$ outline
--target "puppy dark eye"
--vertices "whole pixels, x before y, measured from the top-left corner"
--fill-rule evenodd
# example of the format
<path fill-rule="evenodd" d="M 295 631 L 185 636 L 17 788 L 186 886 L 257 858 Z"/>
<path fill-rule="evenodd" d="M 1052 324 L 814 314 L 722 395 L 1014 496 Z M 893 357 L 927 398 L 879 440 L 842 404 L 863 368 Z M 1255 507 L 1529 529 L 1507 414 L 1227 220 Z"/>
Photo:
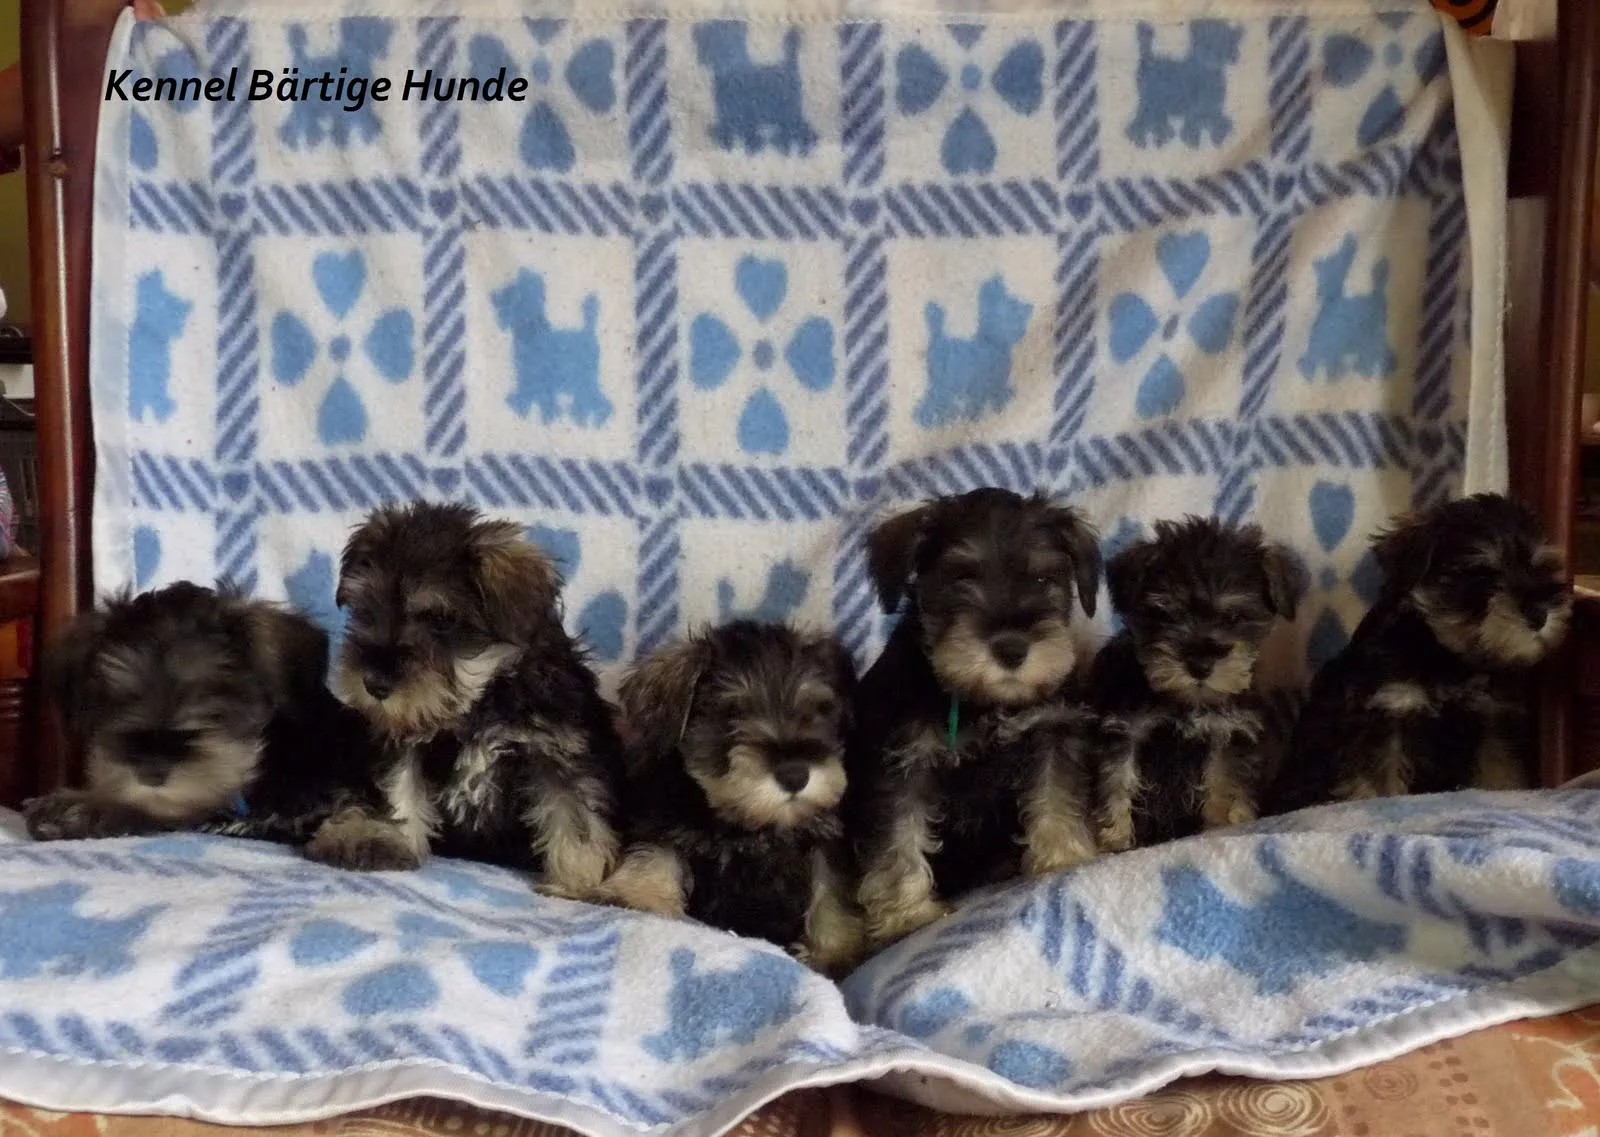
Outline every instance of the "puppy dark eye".
<path fill-rule="evenodd" d="M 458 624 L 458 620 L 454 614 L 441 611 L 429 611 L 420 615 L 420 621 L 431 631 L 437 634 L 447 634 L 455 630 Z"/>

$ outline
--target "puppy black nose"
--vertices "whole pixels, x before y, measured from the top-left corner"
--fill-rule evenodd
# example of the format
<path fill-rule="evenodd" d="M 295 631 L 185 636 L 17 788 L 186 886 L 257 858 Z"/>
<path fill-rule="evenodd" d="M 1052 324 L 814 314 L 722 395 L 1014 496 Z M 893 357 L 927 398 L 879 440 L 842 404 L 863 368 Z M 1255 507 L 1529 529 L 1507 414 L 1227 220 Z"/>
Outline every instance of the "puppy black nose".
<path fill-rule="evenodd" d="M 367 692 L 376 700 L 382 701 L 389 697 L 393 692 L 395 685 L 392 680 L 380 676 L 370 675 L 363 678 L 363 684 Z"/>
<path fill-rule="evenodd" d="M 1226 653 L 1226 649 L 1210 642 L 1188 644 L 1180 653 L 1181 659 L 1190 675 L 1197 679 L 1203 679 L 1210 675 L 1217 661 Z"/>
<path fill-rule="evenodd" d="M 1017 632 L 1004 632 L 992 637 L 989 642 L 989 650 L 996 660 L 1008 669 L 1014 669 L 1020 666 L 1027 657 L 1031 649 L 1031 640 L 1026 634 Z"/>
<path fill-rule="evenodd" d="M 170 769 L 165 763 L 140 763 L 134 767 L 135 776 L 141 784 L 152 787 L 159 787 L 165 784 L 168 780 Z"/>
<path fill-rule="evenodd" d="M 1549 609 L 1543 602 L 1535 601 L 1526 601 L 1520 605 L 1521 615 L 1532 630 L 1538 632 L 1543 629 L 1548 619 Z"/>
<path fill-rule="evenodd" d="M 772 774 L 774 780 L 782 790 L 790 794 L 797 794 L 805 788 L 811 778 L 811 768 L 804 762 L 784 762 L 774 768 Z"/>

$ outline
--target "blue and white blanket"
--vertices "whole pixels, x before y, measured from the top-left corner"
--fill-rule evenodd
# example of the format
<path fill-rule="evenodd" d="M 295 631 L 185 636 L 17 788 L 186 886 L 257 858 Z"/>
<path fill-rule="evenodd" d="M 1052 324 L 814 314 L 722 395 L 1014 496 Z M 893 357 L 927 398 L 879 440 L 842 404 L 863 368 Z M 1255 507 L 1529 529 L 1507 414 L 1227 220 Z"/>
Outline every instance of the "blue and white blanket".
<path fill-rule="evenodd" d="M 1255 519 L 1300 552 L 1314 586 L 1297 622 L 1270 651 L 1272 682 L 1294 683 L 1344 642 L 1376 585 L 1365 537 L 1397 511 L 1491 484 L 1504 431 L 1499 401 L 1473 405 L 1480 372 L 1498 385 L 1498 354 L 1469 351 L 1474 271 L 1493 280 L 1493 250 L 1474 254 L 1459 152 L 1476 120 L 1457 120 L 1461 32 L 1422 0 L 800 0 L 626 0 L 618 3 L 362 0 L 214 0 L 163 24 L 124 25 L 115 42 L 101 144 L 94 289 L 95 581 L 103 590 L 222 575 L 314 611 L 338 636 L 333 567 L 352 522 L 381 499 L 454 496 L 524 522 L 567 571 L 569 616 L 607 673 L 690 624 L 746 613 L 834 624 L 865 665 L 884 636 L 859 540 L 872 517 L 926 495 L 988 483 L 1066 491 L 1119 547 L 1160 517 L 1196 512 Z M 233 99 L 135 102 L 139 80 L 216 81 Z M 329 85 L 330 102 L 278 97 L 322 73 L 390 84 L 383 102 Z M 523 100 L 487 101 L 492 79 Z"/>
<path fill-rule="evenodd" d="M 57 1109 L 181 1113 L 241 1124 L 317 1118 L 408 1095 L 441 1095 L 563 1123 L 598 1137 L 664 1133 L 709 1137 L 786 1089 L 870 1078 L 936 1106 L 984 1112 L 1088 1108 L 1129 1098 L 1183 1075 L 1217 1069 L 1279 1079 L 1332 1074 L 1494 1022 L 1570 1009 L 1600 998 L 1600 791 L 1423 798 L 1310 812 L 1243 830 L 1104 859 L 1056 880 L 1003 888 L 881 955 L 837 989 L 769 947 L 690 925 L 536 896 L 511 872 L 441 860 L 417 874 L 358 875 L 329 870 L 267 845 L 193 836 L 71 844 L 0 843 L 0 1096 Z"/>

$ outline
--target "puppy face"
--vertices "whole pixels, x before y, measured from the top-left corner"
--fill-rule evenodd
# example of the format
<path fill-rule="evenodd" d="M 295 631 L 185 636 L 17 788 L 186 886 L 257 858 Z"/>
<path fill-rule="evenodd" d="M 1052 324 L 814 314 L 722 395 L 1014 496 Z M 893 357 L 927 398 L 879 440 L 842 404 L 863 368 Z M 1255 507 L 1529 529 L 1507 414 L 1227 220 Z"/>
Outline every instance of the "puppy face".
<path fill-rule="evenodd" d="M 262 733 L 273 714 L 315 696 L 327 676 L 327 637 L 304 616 L 182 582 L 154 592 L 116 599 L 76 623 L 46 652 L 45 681 L 70 733 L 87 746 L 87 779 L 92 792 L 166 822 L 196 821 L 226 809 L 253 780 L 262 746 Z"/>
<path fill-rule="evenodd" d="M 845 790 L 843 747 L 855 677 L 851 659 L 835 638 L 749 621 L 737 621 L 668 646 L 644 660 L 624 682 L 619 696 L 641 761 L 681 761 L 717 816 L 748 829 L 800 826 L 838 805 Z"/>
<path fill-rule="evenodd" d="M 1154 538 L 1133 544 L 1114 556 L 1106 569 L 1112 601 L 1133 640 L 1139 661 L 1153 690 L 1198 704 L 1237 696 L 1252 687 L 1258 651 L 1275 618 L 1292 618 L 1304 582 L 1302 570 L 1285 548 L 1266 544 L 1256 526 L 1230 527 L 1214 519 L 1191 518 L 1180 522 L 1158 521 Z"/>
<path fill-rule="evenodd" d="M 1094 532 L 1074 511 L 1040 495 L 1025 498 L 1005 490 L 983 489 L 954 497 L 941 498 L 884 522 L 868 538 L 869 567 L 885 608 L 892 611 L 909 591 L 922 625 L 925 651 L 942 686 L 955 694 L 981 702 L 1018 706 L 1034 702 L 1057 688 L 1071 672 L 1077 659 L 1071 628 L 1076 597 L 1087 614 L 1094 615 L 1101 563 Z"/>
<path fill-rule="evenodd" d="M 1571 613 L 1571 597 L 1560 552 L 1546 543 L 1534 517 L 1525 507 L 1500 495 L 1482 494 L 1444 504 L 1422 516 L 1405 519 L 1375 540 L 1373 550 L 1385 575 L 1385 593 L 1412 602 L 1445 647 L 1465 657 L 1501 666 L 1529 666 L 1539 661 L 1564 639 Z"/>
<path fill-rule="evenodd" d="M 395 739 L 423 736 L 447 726 L 470 708 L 495 674 L 544 631 L 559 626 L 557 574 L 547 558 L 511 522 L 484 520 L 468 506 L 414 502 L 403 507 L 381 506 L 354 532 L 343 553 L 336 600 L 349 614 L 336 675 L 336 689 L 345 701 L 364 712 L 377 730 Z"/>

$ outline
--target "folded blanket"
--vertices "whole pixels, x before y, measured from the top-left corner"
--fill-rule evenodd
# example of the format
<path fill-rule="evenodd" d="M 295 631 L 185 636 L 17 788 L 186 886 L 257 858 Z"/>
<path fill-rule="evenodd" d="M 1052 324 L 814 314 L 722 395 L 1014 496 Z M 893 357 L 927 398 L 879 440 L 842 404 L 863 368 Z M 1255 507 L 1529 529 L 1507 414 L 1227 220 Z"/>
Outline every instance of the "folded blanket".
<path fill-rule="evenodd" d="M 1099 861 L 1053 880 L 1002 888 L 877 957 L 837 989 L 769 947 L 684 923 L 539 897 L 511 872 L 440 860 L 417 874 L 353 875 L 306 863 L 284 848 L 193 836 L 0 848 L 0 1096 L 54 1109 L 176 1113 L 258 1125 L 321 1117 L 414 1094 L 448 1097 L 565 1124 L 599 1137 L 647 1132 L 709 1137 L 789 1088 L 866 1079 L 940 1107 L 978 1111 L 1071 1110 L 1122 1101 L 1183 1075 L 1218 1069 L 1269 1078 L 1329 1075 L 1491 1023 L 1588 1004 L 1600 990 L 1600 791 L 1454 795 L 1332 808 Z"/>

